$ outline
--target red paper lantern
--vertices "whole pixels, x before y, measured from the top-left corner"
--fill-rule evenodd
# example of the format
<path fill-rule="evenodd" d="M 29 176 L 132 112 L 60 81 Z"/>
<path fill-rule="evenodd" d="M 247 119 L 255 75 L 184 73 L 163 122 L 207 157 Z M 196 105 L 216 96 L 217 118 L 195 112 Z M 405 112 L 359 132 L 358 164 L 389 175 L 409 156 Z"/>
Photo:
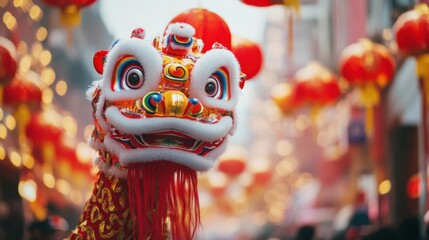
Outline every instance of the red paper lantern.
<path fill-rule="evenodd" d="M 359 89 L 360 97 L 360 103 L 366 107 L 366 132 L 371 137 L 374 129 L 373 117 L 374 119 L 373 107 L 377 105 L 380 99 L 380 90 L 386 87 L 390 82 L 393 76 L 395 70 L 395 66 L 393 58 L 387 49 L 387 48 L 382 45 L 372 42 L 368 39 L 362 39 L 357 42 L 346 47 L 341 53 L 339 63 L 339 70 L 344 79 L 353 87 L 357 87 Z"/>
<path fill-rule="evenodd" d="M 246 76 L 246 80 L 252 79 L 254 77 L 259 73 L 262 67 L 263 61 L 263 55 L 262 50 L 259 44 L 250 40 L 237 36 L 233 36 L 232 41 L 232 47 L 231 51 L 233 52 L 240 64 L 241 70 Z"/>
<path fill-rule="evenodd" d="M 32 145 L 42 146 L 47 143 L 57 144 L 60 142 L 63 132 L 63 130 L 57 125 L 44 118 L 43 112 L 39 112 L 39 113 L 32 115 L 26 127 L 25 131 L 27 138 L 34 144 Z"/>
<path fill-rule="evenodd" d="M 17 70 L 16 51 L 16 49 L 13 43 L 7 39 L 2 37 L 0 37 L 0 85 L 4 85 L 9 83 L 13 78 Z"/>
<path fill-rule="evenodd" d="M 227 24 L 224 19 L 217 14 L 213 12 L 203 8 L 193 8 L 181 13 L 173 18 L 169 23 L 183 22 L 192 25 L 196 31 L 194 37 L 202 40 L 204 44 L 202 51 L 203 53 L 211 49 L 213 44 L 217 42 L 221 44 L 228 49 L 231 49 L 231 33 L 229 28 Z"/>
<path fill-rule="evenodd" d="M 393 27 L 395 34 L 396 38 L 396 42 L 400 53 L 406 56 L 411 55 L 418 55 L 424 52 L 429 52 L 429 9 L 428 5 L 424 4 L 419 4 L 412 10 L 406 12 L 399 16 Z"/>
<path fill-rule="evenodd" d="M 295 86 L 294 91 L 295 102 L 297 102 L 299 106 L 318 107 L 325 106 L 334 103 L 338 100 L 341 95 L 340 89 L 338 83 L 337 77 L 331 72 L 327 69 L 323 67 L 317 62 L 312 62 L 306 66 L 295 73 L 294 78 L 293 78 Z"/>
<path fill-rule="evenodd" d="M 281 83 L 279 84 L 278 84 L 272 88 L 271 93 L 272 98 L 278 107 L 279 107 L 283 114 L 288 115 L 294 113 L 296 109 L 297 110 L 299 105 L 296 101 L 295 92 L 295 85 L 290 83 Z"/>
<path fill-rule="evenodd" d="M 237 176 L 243 172 L 245 170 L 246 166 L 245 160 L 240 158 L 226 158 L 224 159 L 220 159 L 219 162 L 217 169 L 222 172 L 228 175 L 229 176 L 233 176 L 231 177 Z"/>
<path fill-rule="evenodd" d="M 361 87 L 365 85 L 372 85 L 382 89 L 390 83 L 395 70 L 395 66 L 393 58 L 387 49 L 387 48 L 380 44 L 374 43 L 367 39 L 361 39 L 361 40 L 346 47 L 341 53 L 339 65 L 339 69 L 341 74 L 348 83 L 353 86 L 357 86 Z"/>
<path fill-rule="evenodd" d="M 80 24 L 81 18 L 80 10 L 85 7 L 89 6 L 95 2 L 95 0 L 42 0 L 44 3 L 50 6 L 60 8 L 61 12 L 61 22 L 64 26 L 71 27 L 75 26 Z"/>
<path fill-rule="evenodd" d="M 4 87 L 3 98 L 3 103 L 8 106 L 16 106 L 20 104 L 36 105 L 36 106 L 40 105 L 42 98 L 42 89 L 33 81 L 31 79 L 25 78 L 21 76 L 16 75 L 12 82 Z"/>
<path fill-rule="evenodd" d="M 242 0 L 240 1 L 248 5 L 259 7 L 267 7 L 277 5 L 283 5 L 289 7 L 293 7 L 299 9 L 299 0 Z"/>

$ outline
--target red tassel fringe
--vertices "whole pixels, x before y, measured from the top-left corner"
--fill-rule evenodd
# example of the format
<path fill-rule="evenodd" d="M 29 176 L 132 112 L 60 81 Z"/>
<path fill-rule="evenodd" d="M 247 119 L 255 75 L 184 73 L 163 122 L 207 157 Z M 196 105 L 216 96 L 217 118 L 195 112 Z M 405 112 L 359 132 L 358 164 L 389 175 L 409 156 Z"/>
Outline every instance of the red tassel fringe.
<path fill-rule="evenodd" d="M 146 163 L 137 163 L 129 166 L 128 175 L 128 180 L 130 209 L 133 213 L 134 226 L 136 226 L 136 232 L 135 239 L 144 240 L 156 240 L 167 239 L 170 232 L 172 240 L 180 240 L 191 239 L 195 236 L 197 229 L 201 224 L 199 202 L 197 188 L 197 176 L 195 171 L 182 165 L 166 161 L 155 161 Z"/>

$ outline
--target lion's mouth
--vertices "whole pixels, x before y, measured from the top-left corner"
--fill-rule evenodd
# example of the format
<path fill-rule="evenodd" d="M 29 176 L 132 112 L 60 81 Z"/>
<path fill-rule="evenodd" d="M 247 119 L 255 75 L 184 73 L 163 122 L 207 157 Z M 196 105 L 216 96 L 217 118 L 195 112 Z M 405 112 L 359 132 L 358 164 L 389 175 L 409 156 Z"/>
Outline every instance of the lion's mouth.
<path fill-rule="evenodd" d="M 132 134 L 122 133 L 115 128 L 112 128 L 110 135 L 111 138 L 120 144 L 127 149 L 134 149 L 157 148 L 175 149 L 194 153 L 203 156 L 205 156 L 224 142 L 224 138 L 213 141 L 208 142 L 200 140 L 195 139 L 192 137 L 181 131 L 172 129 L 168 130 L 157 131 L 149 134 L 134 135 Z"/>

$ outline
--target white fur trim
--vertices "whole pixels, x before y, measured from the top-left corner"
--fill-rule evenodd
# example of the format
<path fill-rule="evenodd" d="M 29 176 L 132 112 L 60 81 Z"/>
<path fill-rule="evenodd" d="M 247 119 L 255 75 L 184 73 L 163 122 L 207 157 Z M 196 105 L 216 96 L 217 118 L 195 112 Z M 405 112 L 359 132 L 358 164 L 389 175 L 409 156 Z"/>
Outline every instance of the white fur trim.
<path fill-rule="evenodd" d="M 142 134 L 151 133 L 155 131 L 170 129 L 174 129 L 179 130 L 198 140 L 209 141 L 214 141 L 226 136 L 232 127 L 232 117 L 222 117 L 219 122 L 211 124 L 207 124 L 187 119 L 179 118 L 168 118 L 164 117 L 156 118 L 134 119 L 130 119 L 123 116 L 116 107 L 112 106 L 107 108 L 105 113 L 107 118 L 109 119 L 109 123 L 115 127 L 120 131 L 124 133 L 130 133 L 135 135 Z"/>
<path fill-rule="evenodd" d="M 101 86 L 103 80 L 101 79 L 102 80 L 97 80 L 92 82 L 92 83 L 89 87 L 86 92 L 86 98 L 91 101 L 92 101 L 93 97 L 93 95 L 96 89 Z"/>
<path fill-rule="evenodd" d="M 147 92 L 156 90 L 157 89 L 162 71 L 162 59 L 158 51 L 150 44 L 140 39 L 132 38 L 121 40 L 109 51 L 105 65 L 104 70 L 102 89 L 105 98 L 109 100 L 116 100 L 137 99 L 143 97 Z M 112 91 L 111 87 L 112 75 L 115 69 L 114 68 L 118 58 L 125 55 L 132 55 L 139 61 L 144 70 L 145 81 L 143 85 L 140 89 L 130 90 Z"/>
<path fill-rule="evenodd" d="M 193 37 L 195 33 L 195 28 L 190 25 L 191 24 L 180 22 L 169 24 L 166 31 L 166 35 L 174 34 L 175 35 L 182 37 Z"/>
<path fill-rule="evenodd" d="M 103 96 L 103 92 L 101 92 L 101 95 L 98 102 L 97 101 L 96 108 L 95 117 L 97 120 L 102 130 L 107 131 L 108 127 L 107 123 L 105 121 L 102 116 L 103 112 L 102 112 L 104 107 L 105 101 L 104 97 Z"/>
<path fill-rule="evenodd" d="M 124 148 L 114 140 L 106 136 L 105 143 L 112 153 L 118 156 L 121 163 L 126 164 L 142 162 L 147 162 L 163 160 L 170 161 L 175 163 L 182 164 L 196 171 L 206 171 L 213 167 L 216 160 L 226 149 L 227 143 L 227 139 L 219 146 L 213 150 L 205 157 L 192 153 L 174 149 L 157 148 L 137 149 L 128 150 Z"/>
<path fill-rule="evenodd" d="M 239 66 L 237 61 L 232 52 L 222 49 L 213 49 L 206 52 L 202 57 L 198 59 L 191 74 L 191 82 L 189 92 L 190 97 L 194 97 L 200 100 L 204 106 L 210 106 L 216 108 L 228 110 L 234 110 L 238 100 L 238 96 L 240 91 L 239 86 Z M 231 97 L 229 100 L 215 99 L 207 96 L 205 92 L 205 85 L 212 74 L 221 67 L 226 67 L 230 74 L 229 78 L 230 84 L 229 88 L 231 92 Z"/>
<path fill-rule="evenodd" d="M 94 163 L 99 169 L 101 171 L 108 175 L 112 175 L 121 178 L 126 178 L 127 176 L 128 171 L 125 169 L 120 169 L 116 167 L 104 162 L 98 157 L 97 157 L 94 162 Z"/>
<path fill-rule="evenodd" d="M 97 139 L 93 139 L 91 138 L 87 141 L 88 143 L 88 145 L 92 148 L 96 150 L 102 150 L 104 149 L 104 145 Z"/>
<path fill-rule="evenodd" d="M 107 175 L 111 175 L 121 178 L 125 179 L 127 177 L 128 171 L 129 170 L 121 169 L 120 169 L 115 166 L 111 166 L 107 171 Z"/>

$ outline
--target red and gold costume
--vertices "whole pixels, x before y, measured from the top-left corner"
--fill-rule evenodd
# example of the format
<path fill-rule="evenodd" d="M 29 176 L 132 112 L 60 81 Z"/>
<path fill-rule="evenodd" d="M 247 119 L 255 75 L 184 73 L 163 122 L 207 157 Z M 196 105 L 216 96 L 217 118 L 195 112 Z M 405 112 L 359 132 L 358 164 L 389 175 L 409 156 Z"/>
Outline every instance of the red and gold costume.
<path fill-rule="evenodd" d="M 170 238 L 178 240 L 191 239 L 196 236 L 200 223 L 199 206 L 197 188 L 197 172 L 209 170 L 226 147 L 228 138 L 233 132 L 236 124 L 235 117 L 235 109 L 244 79 L 234 54 L 217 43 L 210 50 L 202 54 L 202 41 L 194 38 L 195 29 L 186 23 L 174 23 L 169 25 L 163 37 L 147 42 L 143 28 L 134 30 L 130 39 L 122 39 L 115 42 L 110 49 L 97 52 L 94 57 L 94 66 L 103 77 L 88 90 L 88 96 L 92 102 L 95 128 L 89 144 L 98 151 L 99 155 L 95 162 L 100 172 L 91 197 L 86 204 L 78 226 L 71 234 L 70 239 L 161 239 Z"/>

